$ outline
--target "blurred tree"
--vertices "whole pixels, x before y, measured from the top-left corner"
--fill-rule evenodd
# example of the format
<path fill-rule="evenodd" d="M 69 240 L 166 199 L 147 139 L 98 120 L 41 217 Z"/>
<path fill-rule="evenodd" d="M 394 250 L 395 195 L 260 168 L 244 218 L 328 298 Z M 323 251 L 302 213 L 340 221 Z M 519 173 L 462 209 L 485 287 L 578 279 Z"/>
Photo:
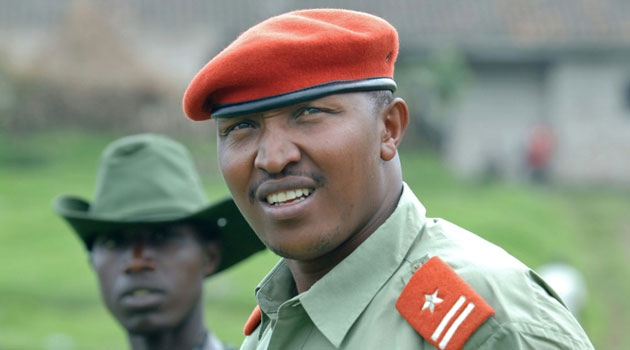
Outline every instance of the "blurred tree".
<path fill-rule="evenodd" d="M 77 127 L 95 130 L 128 130 L 141 129 L 144 124 L 142 116 L 155 120 L 160 118 L 159 113 L 147 116 L 144 110 L 168 110 L 167 100 L 173 93 L 162 79 L 160 74 L 152 71 L 143 64 L 140 57 L 130 52 L 126 42 L 105 18 L 105 14 L 96 10 L 91 2 L 79 1 L 70 6 L 66 15 L 52 30 L 45 45 L 34 60 L 11 76 L 10 81 L 14 95 L 11 105 L 7 112 L 11 117 L 5 120 L 5 127 L 13 131 L 45 129 L 51 127 Z M 165 122 L 159 119 L 155 124 Z"/>

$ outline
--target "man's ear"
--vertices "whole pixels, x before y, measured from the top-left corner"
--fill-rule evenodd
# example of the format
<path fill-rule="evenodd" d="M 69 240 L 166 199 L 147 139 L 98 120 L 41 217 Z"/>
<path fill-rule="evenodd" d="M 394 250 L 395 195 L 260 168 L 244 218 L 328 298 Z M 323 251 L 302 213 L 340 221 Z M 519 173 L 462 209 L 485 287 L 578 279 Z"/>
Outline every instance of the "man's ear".
<path fill-rule="evenodd" d="M 215 272 L 219 265 L 221 261 L 222 255 L 222 251 L 219 243 L 215 241 L 208 241 L 203 244 L 205 259 L 204 274 L 206 277 L 210 275 Z"/>
<path fill-rule="evenodd" d="M 403 137 L 409 121 L 408 109 L 404 100 L 400 98 L 395 98 L 390 104 L 383 109 L 381 117 L 383 118 L 384 126 L 381 137 L 381 158 L 386 161 L 388 161 L 395 157 L 399 145 Z"/>

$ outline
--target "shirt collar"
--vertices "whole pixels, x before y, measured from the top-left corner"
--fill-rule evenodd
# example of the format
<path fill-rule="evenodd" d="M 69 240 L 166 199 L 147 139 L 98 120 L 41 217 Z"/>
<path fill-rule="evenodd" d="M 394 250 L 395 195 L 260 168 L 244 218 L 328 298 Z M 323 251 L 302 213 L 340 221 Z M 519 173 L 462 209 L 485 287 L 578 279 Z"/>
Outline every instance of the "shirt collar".
<path fill-rule="evenodd" d="M 408 232 L 420 233 L 425 221 L 425 210 L 407 185 L 403 183 L 403 191 L 396 209 L 384 223 L 353 252 L 299 297 L 304 308 L 315 325 L 335 347 L 339 347 L 351 327 L 379 290 L 398 268 L 401 264 L 417 235 L 403 233 Z"/>
<path fill-rule="evenodd" d="M 318 281 L 307 291 L 297 296 L 305 310 L 315 325 L 332 344 L 338 348 L 353 324 L 386 281 L 391 277 L 401 264 L 417 235 L 403 233 L 408 232 L 419 233 L 424 225 L 426 211 L 406 183 L 403 183 L 403 190 L 396 209 L 384 223 L 353 252 Z M 282 258 L 278 263 L 260 283 L 256 289 L 256 296 L 262 311 L 262 317 L 259 336 L 261 336 L 271 320 L 277 317 L 276 313 L 281 304 L 297 295 L 296 287 L 289 269 Z"/>
<path fill-rule="evenodd" d="M 259 284 L 256 288 L 255 294 L 262 313 L 259 335 L 261 337 L 265 329 L 269 324 L 272 318 L 277 318 L 277 312 L 281 304 L 295 296 L 297 291 L 293 277 L 284 259 L 281 259 Z"/>

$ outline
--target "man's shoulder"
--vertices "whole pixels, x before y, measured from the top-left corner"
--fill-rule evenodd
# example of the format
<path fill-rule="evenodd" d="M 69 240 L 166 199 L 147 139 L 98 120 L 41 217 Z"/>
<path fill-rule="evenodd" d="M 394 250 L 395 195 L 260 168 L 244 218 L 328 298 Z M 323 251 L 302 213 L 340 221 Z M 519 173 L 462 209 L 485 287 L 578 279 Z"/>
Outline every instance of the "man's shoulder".
<path fill-rule="evenodd" d="M 477 293 L 496 309 L 498 318 L 509 317 L 514 314 L 507 310 L 526 309 L 525 314 L 531 315 L 532 310 L 542 303 L 552 303 L 564 308 L 560 301 L 556 300 L 555 293 L 539 278 L 533 270 L 498 246 L 463 228 L 442 219 L 428 219 L 420 239 L 408 258 L 409 262 L 419 259 L 427 260 L 431 257 L 436 256 L 442 260 Z M 422 266 L 416 262 L 415 266 Z"/>
<path fill-rule="evenodd" d="M 511 288 L 510 283 L 522 284 L 530 279 L 531 269 L 500 247 L 467 230 L 456 225 L 446 220 L 437 218 L 427 218 L 426 223 L 423 227 L 418 239 L 411 248 L 405 260 L 406 266 L 401 266 L 402 269 L 411 269 L 411 274 L 426 261 L 433 256 L 439 257 L 461 277 L 482 295 L 491 295 L 491 291 L 486 289 L 489 282 L 502 281 L 500 288 Z"/>
<path fill-rule="evenodd" d="M 588 340 L 577 322 L 551 289 L 534 271 L 501 248 L 466 230 L 443 219 L 427 219 L 427 223 L 424 227 L 419 239 L 411 250 L 401 269 L 402 283 L 400 287 L 402 293 L 404 289 L 423 265 L 433 257 L 439 257 L 449 269 L 487 303 L 495 313 L 471 337 L 469 343 L 481 344 L 500 332 L 504 332 L 522 335 L 528 332 L 531 336 L 551 339 L 565 336 L 568 341 L 576 340 L 588 345 Z M 442 283 L 436 277 L 435 288 Z"/>

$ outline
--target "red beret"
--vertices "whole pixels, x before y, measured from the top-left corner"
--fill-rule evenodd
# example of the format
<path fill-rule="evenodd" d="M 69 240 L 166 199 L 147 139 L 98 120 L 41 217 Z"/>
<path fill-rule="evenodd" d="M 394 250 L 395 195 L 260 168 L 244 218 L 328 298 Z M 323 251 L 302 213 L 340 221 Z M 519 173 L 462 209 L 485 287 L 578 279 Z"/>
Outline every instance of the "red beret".
<path fill-rule="evenodd" d="M 396 85 L 393 79 L 394 66 L 398 53 L 398 36 L 394 27 L 381 18 L 368 14 L 354 11 L 337 9 L 311 9 L 291 12 L 267 19 L 246 31 L 202 68 L 188 86 L 183 99 L 184 113 L 193 120 L 204 120 L 213 117 L 226 117 L 263 111 L 343 92 L 379 90 L 395 90 Z"/>

